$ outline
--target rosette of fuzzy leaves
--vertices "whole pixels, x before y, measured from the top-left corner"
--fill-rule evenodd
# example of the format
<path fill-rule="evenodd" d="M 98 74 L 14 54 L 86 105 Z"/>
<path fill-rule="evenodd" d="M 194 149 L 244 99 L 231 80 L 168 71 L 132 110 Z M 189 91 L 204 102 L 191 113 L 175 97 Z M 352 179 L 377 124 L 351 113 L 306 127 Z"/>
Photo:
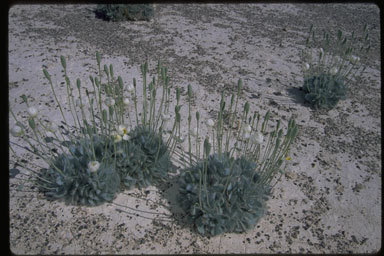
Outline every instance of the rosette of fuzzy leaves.
<path fill-rule="evenodd" d="M 187 220 L 201 235 L 214 236 L 222 233 L 233 232 L 243 232 L 255 226 L 258 221 L 266 212 L 266 204 L 270 191 L 269 187 L 258 182 L 261 177 L 255 172 L 256 164 L 244 158 L 232 159 L 227 153 L 220 156 L 215 154 L 210 155 L 208 159 L 186 169 L 182 173 L 179 180 L 180 188 L 180 193 L 178 199 L 181 208 L 185 211 Z"/>
<path fill-rule="evenodd" d="M 50 167 L 47 169 L 43 169 L 38 178 L 38 184 L 41 191 L 50 199 L 63 199 L 67 204 L 92 206 L 99 205 L 107 201 L 112 201 L 115 197 L 116 193 L 120 190 L 120 178 L 118 172 L 113 168 L 113 164 L 106 161 L 102 161 L 104 152 L 108 152 L 108 140 L 100 136 L 92 136 L 92 143 L 89 138 L 81 138 L 74 143 L 66 142 L 62 144 L 69 148 L 69 153 L 62 153 L 52 160 Z M 92 146 L 95 150 L 96 160 L 100 162 L 100 165 L 96 172 L 91 173 L 88 167 L 89 162 L 94 160 L 93 157 Z M 109 159 L 107 156 L 105 159 Z"/>
<path fill-rule="evenodd" d="M 119 151 L 120 156 L 118 157 L 117 164 L 121 177 L 122 181 L 127 188 L 133 186 L 144 187 L 155 184 L 156 185 L 160 182 L 165 180 L 168 177 L 168 173 L 171 169 L 172 165 L 168 148 L 163 141 L 161 136 L 147 126 L 138 126 L 129 133 L 130 139 L 128 142 L 122 143 L 118 146 L 122 147 Z"/>
<path fill-rule="evenodd" d="M 319 75 L 313 76 L 305 79 L 303 89 L 306 94 L 305 98 L 314 108 L 319 109 L 321 108 L 326 109 L 331 109 L 336 106 L 340 99 L 345 99 L 347 91 L 347 88 L 342 78 L 338 76 L 327 74 L 321 74 Z"/>

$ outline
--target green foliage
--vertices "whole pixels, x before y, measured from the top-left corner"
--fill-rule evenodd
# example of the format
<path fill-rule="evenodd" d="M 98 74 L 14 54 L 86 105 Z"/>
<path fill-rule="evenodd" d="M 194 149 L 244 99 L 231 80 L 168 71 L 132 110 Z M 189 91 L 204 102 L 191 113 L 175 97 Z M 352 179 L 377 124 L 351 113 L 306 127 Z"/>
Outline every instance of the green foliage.
<path fill-rule="evenodd" d="M 150 20 L 154 14 L 154 10 L 153 5 L 149 4 L 99 4 L 95 11 L 97 17 L 110 21 L 117 21 L 134 20 L 132 21 L 141 20 Z"/>
<path fill-rule="evenodd" d="M 206 161 L 202 161 L 182 171 L 179 181 L 180 187 L 180 193 L 178 199 L 180 205 L 187 215 L 187 220 L 201 235 L 214 236 L 226 232 L 243 232 L 255 226 L 256 222 L 267 212 L 266 203 L 270 191 L 270 187 L 260 182 L 260 176 L 256 171 L 256 164 L 242 157 L 236 159 L 232 158 L 227 153 L 220 156 L 217 154 L 210 155 Z"/>
<path fill-rule="evenodd" d="M 120 177 L 113 167 L 112 163 L 102 161 L 103 153 L 109 146 L 105 139 L 98 136 L 93 136 L 92 141 L 88 138 L 81 138 L 75 143 L 66 142 L 62 144 L 69 148 L 69 153 L 62 153 L 53 159 L 48 169 L 44 169 L 39 173 L 37 181 L 40 189 L 48 198 L 55 199 L 63 199 L 67 203 L 75 205 L 81 205 L 92 206 L 99 205 L 106 201 L 112 201 L 117 193 L 120 189 Z M 91 152 L 91 144 L 94 144 L 96 159 L 101 162 L 100 166 L 96 172 L 91 172 L 88 167 L 89 162 L 92 161 L 93 152 Z"/>
<path fill-rule="evenodd" d="M 331 109 L 336 106 L 340 99 L 345 99 L 347 91 L 347 88 L 342 77 L 326 74 L 322 74 L 318 76 L 313 76 L 305 79 L 303 89 L 306 94 L 305 99 L 316 109 Z"/>
<path fill-rule="evenodd" d="M 157 184 L 168 177 L 168 173 L 171 169 L 172 165 L 169 152 L 167 147 L 163 141 L 160 135 L 155 132 L 151 129 L 145 126 L 138 126 L 129 133 L 130 138 L 129 142 L 123 143 L 119 145 L 120 149 L 117 162 L 117 167 L 122 178 L 122 181 L 127 188 L 135 185 L 139 187 L 145 187 L 152 184 Z"/>
<path fill-rule="evenodd" d="M 301 57 L 303 61 L 304 85 L 304 89 L 306 93 L 305 99 L 308 101 L 317 109 L 323 108 L 330 109 L 336 106 L 339 100 L 345 98 L 347 89 L 353 83 L 358 84 L 366 68 L 364 62 L 368 61 L 367 56 L 371 48 L 369 36 L 369 30 L 366 24 L 363 29 L 357 32 L 348 33 L 338 30 L 333 33 L 326 30 L 321 32 L 316 30 L 311 26 L 305 42 L 306 47 L 302 50 Z"/>

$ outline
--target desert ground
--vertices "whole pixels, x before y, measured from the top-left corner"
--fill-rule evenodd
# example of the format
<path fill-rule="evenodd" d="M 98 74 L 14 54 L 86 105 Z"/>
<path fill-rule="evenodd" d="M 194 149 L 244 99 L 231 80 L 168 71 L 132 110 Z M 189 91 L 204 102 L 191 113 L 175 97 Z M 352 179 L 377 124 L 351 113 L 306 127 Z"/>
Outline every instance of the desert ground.
<path fill-rule="evenodd" d="M 214 118 L 222 90 L 233 90 L 241 77 L 245 88 L 240 102 L 250 101 L 251 109 L 264 113 L 270 109 L 273 118 L 281 118 L 284 125 L 292 115 L 299 126 L 299 133 L 291 149 L 291 159 L 285 174 L 276 186 L 268 203 L 268 214 L 261 219 L 254 229 L 242 234 L 225 234 L 210 238 L 202 237 L 174 219 L 180 213 L 172 211 L 175 198 L 175 185 L 171 181 L 163 188 L 152 187 L 122 191 L 113 202 L 94 207 L 72 206 L 46 200 L 43 195 L 22 185 L 26 176 L 22 173 L 9 173 L 9 249 L 16 254 L 146 254 L 309 253 L 373 253 L 381 249 L 382 232 L 381 211 L 381 82 L 380 21 L 379 8 L 372 4 L 155 4 L 155 17 L 150 21 L 106 22 L 94 16 L 95 5 L 13 5 L 8 12 L 9 107 L 22 121 L 27 119 L 26 105 L 22 104 L 21 94 L 29 95 L 30 104 L 38 107 L 41 114 L 59 120 L 61 116 L 42 71 L 45 67 L 52 75 L 60 101 L 65 99 L 65 87 L 61 73 L 60 55 L 67 57 L 68 76 L 73 80 L 80 78 L 85 86 L 89 85 L 89 75 L 97 74 L 95 52 L 100 52 L 104 64 L 113 64 L 115 73 L 129 84 L 134 77 L 140 81 L 140 65 L 146 61 L 153 70 L 160 59 L 168 68 L 172 86 L 183 88 L 182 98 L 186 99 L 186 87 L 190 83 L 195 95 L 194 110 L 199 110 L 203 118 Z M 303 84 L 302 62 L 300 56 L 310 24 L 319 29 L 334 32 L 339 29 L 349 33 L 362 28 L 366 22 L 369 26 L 372 51 L 362 60 L 367 68 L 360 83 L 351 84 L 347 98 L 330 111 L 315 111 L 305 102 L 300 88 Z M 20 151 L 21 156 L 29 161 L 38 161 L 29 154 Z M 16 123 L 9 114 L 9 127 Z M 9 169 L 13 168 L 14 159 L 11 154 Z M 10 135 L 10 141 L 20 141 Z"/>

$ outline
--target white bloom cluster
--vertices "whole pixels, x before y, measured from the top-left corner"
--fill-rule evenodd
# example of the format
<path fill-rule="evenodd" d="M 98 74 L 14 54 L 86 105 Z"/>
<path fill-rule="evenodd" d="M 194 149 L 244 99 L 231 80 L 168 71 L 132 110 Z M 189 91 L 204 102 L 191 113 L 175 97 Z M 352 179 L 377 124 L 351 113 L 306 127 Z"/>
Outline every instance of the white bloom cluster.
<path fill-rule="evenodd" d="M 123 103 L 125 106 L 129 106 L 130 102 L 131 101 L 127 98 L 124 98 Z"/>
<path fill-rule="evenodd" d="M 334 68 L 331 68 L 330 72 L 332 75 L 336 75 L 338 71 L 338 68 L 336 67 L 332 67 Z"/>
<path fill-rule="evenodd" d="M 28 110 L 29 115 L 34 118 L 35 117 L 37 116 L 38 112 L 38 110 L 34 107 L 29 107 Z"/>
<path fill-rule="evenodd" d="M 261 134 L 263 133 L 257 132 L 256 133 L 251 139 L 252 143 L 257 144 L 262 144 L 264 139 L 264 136 Z"/>
<path fill-rule="evenodd" d="M 161 116 L 161 118 L 163 122 L 168 122 L 166 121 L 170 120 L 170 116 L 171 115 L 162 113 Z"/>
<path fill-rule="evenodd" d="M 350 59 L 351 63 L 356 64 L 360 61 L 360 58 L 356 56 L 352 55 L 351 55 Z"/>
<path fill-rule="evenodd" d="M 92 161 L 88 163 L 88 168 L 91 173 L 93 173 L 97 172 L 98 168 L 99 170 L 100 164 L 98 161 Z"/>
<path fill-rule="evenodd" d="M 23 131 L 21 127 L 17 125 L 16 124 L 13 128 L 12 126 L 11 133 L 12 135 L 16 137 L 18 137 L 22 135 L 23 133 Z"/>
<path fill-rule="evenodd" d="M 206 122 L 207 126 L 209 127 L 213 127 L 214 125 L 214 121 L 212 119 L 208 119 Z"/>
<path fill-rule="evenodd" d="M 117 128 L 117 132 L 113 133 L 112 135 L 114 138 L 114 142 L 116 143 L 121 141 L 122 140 L 128 141 L 130 138 L 128 134 L 128 131 L 127 126 L 120 124 Z"/>
<path fill-rule="evenodd" d="M 133 92 L 134 88 L 135 87 L 131 84 L 130 83 L 127 87 L 127 91 L 129 92 Z"/>
<path fill-rule="evenodd" d="M 115 100 L 112 98 L 107 98 L 105 101 L 106 105 L 110 107 L 115 105 Z"/>

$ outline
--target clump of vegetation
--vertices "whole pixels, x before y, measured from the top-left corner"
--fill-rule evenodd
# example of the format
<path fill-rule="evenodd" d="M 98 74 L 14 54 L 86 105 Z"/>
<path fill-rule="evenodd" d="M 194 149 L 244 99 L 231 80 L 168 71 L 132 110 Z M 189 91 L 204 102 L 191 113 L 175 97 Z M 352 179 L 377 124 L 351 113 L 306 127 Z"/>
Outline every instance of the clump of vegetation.
<path fill-rule="evenodd" d="M 187 214 L 189 223 L 194 225 L 198 232 L 203 235 L 214 236 L 226 232 L 243 232 L 255 226 L 258 221 L 266 212 L 266 202 L 270 193 L 268 186 L 263 186 L 260 182 L 260 176 L 255 170 L 257 166 L 245 158 L 230 158 L 228 154 L 219 155 L 214 154 L 209 156 L 206 161 L 201 161 L 194 165 L 184 170 L 180 180 L 180 203 L 182 207 Z M 206 172 L 201 179 L 202 169 Z"/>
<path fill-rule="evenodd" d="M 112 201 L 115 197 L 116 193 L 120 191 L 120 177 L 113 165 L 110 159 L 103 159 L 103 153 L 104 148 L 109 146 L 104 145 L 105 140 L 96 136 L 91 139 L 85 138 L 80 139 L 74 144 L 68 144 L 70 153 L 61 153 L 50 161 L 50 165 L 48 169 L 44 169 L 37 175 L 37 183 L 39 188 L 48 198 L 55 199 L 62 199 L 66 202 L 73 205 L 83 205 L 92 206 L 99 205 L 107 201 Z M 91 161 L 96 158 L 98 161 Z M 92 147 L 95 152 L 91 152 Z"/>
<path fill-rule="evenodd" d="M 246 101 L 239 121 L 237 117 L 238 100 L 242 89 L 242 83 L 239 79 L 237 95 L 232 94 L 229 106 L 226 110 L 224 92 L 222 96 L 217 121 L 208 118 L 206 123 L 210 136 L 205 137 L 201 152 L 200 134 L 200 113 L 196 111 L 196 123 L 197 129 L 191 130 L 191 103 L 192 88 L 188 87 L 189 102 L 188 135 L 188 150 L 184 159 L 184 167 L 179 178 L 180 192 L 178 199 L 179 204 L 186 214 L 187 222 L 191 224 L 198 233 L 207 236 L 214 236 L 222 233 L 233 232 L 243 232 L 255 226 L 258 221 L 267 211 L 266 204 L 272 189 L 284 171 L 284 162 L 289 161 L 289 147 L 298 133 L 298 129 L 293 118 L 289 121 L 286 135 L 280 126 L 281 122 L 277 121 L 275 130 L 268 130 L 268 124 L 270 117 L 270 111 L 265 114 L 263 120 L 257 112 L 250 116 L 250 105 Z M 226 128 L 224 119 L 229 120 L 229 124 Z M 195 146 L 195 153 L 191 152 Z M 194 136 L 195 143 L 191 142 Z"/>
<path fill-rule="evenodd" d="M 168 175 L 172 168 L 172 164 L 169 151 L 163 140 L 161 135 L 150 129 L 142 126 L 137 126 L 134 130 L 129 133 L 130 139 L 129 143 L 125 145 L 126 149 L 121 151 L 121 156 L 119 157 L 118 166 L 125 186 L 128 188 L 135 185 L 139 187 L 146 187 L 153 184 L 158 184 L 165 181 L 167 179 Z"/>
<path fill-rule="evenodd" d="M 325 109 L 331 109 L 335 107 L 339 101 L 345 99 L 347 92 L 347 88 L 342 77 L 326 74 L 320 74 L 319 76 L 315 76 L 309 77 L 305 79 L 303 89 L 306 94 L 305 99 L 316 109 L 324 108 Z"/>
<path fill-rule="evenodd" d="M 99 4 L 95 10 L 96 16 L 105 20 L 110 21 L 122 21 L 133 20 L 131 21 L 144 20 L 149 21 L 154 15 L 154 9 L 153 4 Z"/>
<path fill-rule="evenodd" d="M 369 32 L 367 25 L 358 36 L 353 32 L 348 36 L 339 29 L 336 35 L 332 35 L 331 33 L 324 31 L 322 36 L 318 36 L 311 25 L 306 42 L 306 47 L 302 53 L 304 77 L 304 82 L 303 89 L 306 94 L 305 99 L 316 109 L 331 109 L 335 107 L 339 101 L 346 98 L 348 89 L 352 83 L 358 83 L 366 67 L 362 63 L 361 58 L 370 51 Z"/>
<path fill-rule="evenodd" d="M 159 184 L 164 181 L 173 168 L 171 158 L 180 134 L 180 89 L 176 90 L 177 102 L 175 106 L 175 117 L 171 123 L 170 99 L 171 93 L 167 68 L 158 63 L 152 79 L 148 79 L 149 71 L 147 63 L 140 66 L 142 77 L 142 93 L 138 91 L 135 77 L 132 84 L 124 85 L 122 78 L 115 76 L 113 66 L 101 65 L 101 56 L 97 52 L 96 57 L 98 74 L 89 76 L 89 86 L 84 87 L 78 78 L 74 88 L 67 73 L 66 59 L 61 55 L 62 72 L 66 87 L 66 101 L 58 100 L 51 76 L 45 68 L 43 73 L 48 82 L 62 118 L 61 125 L 40 114 L 36 107 L 30 105 L 27 96 L 21 95 L 27 106 L 28 118 L 28 127 L 10 110 L 16 123 L 11 130 L 11 134 L 22 139 L 24 146 L 12 141 L 9 148 L 17 161 L 17 166 L 29 171 L 29 178 L 49 199 L 61 199 L 73 205 L 98 205 L 106 201 L 111 201 L 120 190 L 134 186 L 142 187 Z M 27 162 L 14 151 L 12 145 L 26 150 L 42 160 L 45 166 L 37 165 L 33 169 Z M 15 167 L 12 172 L 21 173 Z M 137 103 L 140 96 L 143 101 Z"/>

